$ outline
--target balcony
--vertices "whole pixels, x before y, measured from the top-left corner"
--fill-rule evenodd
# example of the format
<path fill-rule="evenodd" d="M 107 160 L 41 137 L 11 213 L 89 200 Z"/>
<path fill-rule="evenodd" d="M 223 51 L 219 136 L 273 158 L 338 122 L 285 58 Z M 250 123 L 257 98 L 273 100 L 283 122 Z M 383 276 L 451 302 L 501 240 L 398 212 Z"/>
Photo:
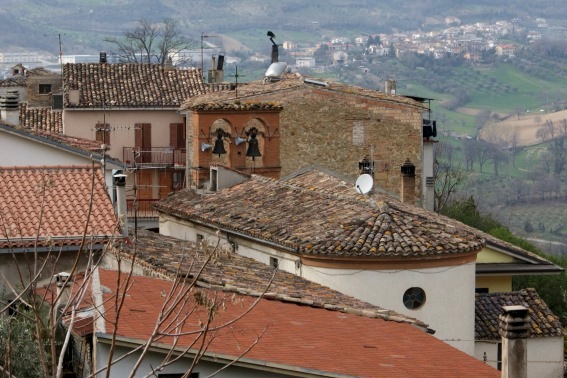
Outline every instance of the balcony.
<path fill-rule="evenodd" d="M 184 167 L 186 164 L 186 149 L 178 149 L 167 147 L 155 147 L 142 149 L 138 147 L 123 147 L 123 162 L 130 167 L 153 167 L 157 168 L 170 167 Z"/>
<path fill-rule="evenodd" d="M 136 200 L 137 208 L 136 210 L 134 203 L 134 200 L 127 199 L 127 214 L 128 218 L 133 219 L 137 217 L 139 221 L 140 220 L 150 220 L 158 218 L 158 213 L 153 206 L 160 199 L 140 199 Z"/>

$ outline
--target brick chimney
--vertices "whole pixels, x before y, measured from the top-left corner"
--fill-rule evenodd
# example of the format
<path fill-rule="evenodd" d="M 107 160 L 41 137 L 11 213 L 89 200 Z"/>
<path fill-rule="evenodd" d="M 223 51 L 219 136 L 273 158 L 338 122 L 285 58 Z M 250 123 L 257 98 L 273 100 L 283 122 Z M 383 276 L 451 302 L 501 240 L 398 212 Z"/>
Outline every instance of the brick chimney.
<path fill-rule="evenodd" d="M 408 158 L 401 167 L 401 187 L 400 198 L 402 202 L 407 203 L 413 204 L 415 200 L 415 164 L 414 166 Z"/>
<path fill-rule="evenodd" d="M 528 309 L 520 305 L 513 306 L 503 306 L 503 313 L 499 315 L 499 332 L 502 337 L 502 378 L 527 378 L 527 340 L 529 333 L 529 318 Z"/>

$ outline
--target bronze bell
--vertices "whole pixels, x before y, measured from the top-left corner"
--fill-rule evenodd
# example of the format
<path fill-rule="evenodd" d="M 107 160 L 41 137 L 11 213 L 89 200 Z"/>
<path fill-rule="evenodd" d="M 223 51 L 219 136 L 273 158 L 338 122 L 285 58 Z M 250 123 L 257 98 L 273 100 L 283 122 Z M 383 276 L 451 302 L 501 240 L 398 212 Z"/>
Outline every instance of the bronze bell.
<path fill-rule="evenodd" d="M 248 148 L 246 154 L 247 157 L 252 157 L 253 160 L 255 160 L 255 157 L 260 157 L 261 155 L 259 148 L 259 143 L 257 139 L 256 140 L 257 132 L 258 132 L 257 128 L 253 127 L 246 134 L 250 136 L 250 140 L 248 142 Z"/>
<path fill-rule="evenodd" d="M 216 134 L 217 132 L 217 139 L 215 140 L 215 144 L 213 149 L 211 153 L 216 154 L 220 157 L 221 154 L 225 154 L 226 152 L 224 145 L 223 136 L 224 138 L 224 131 L 221 129 L 217 129 Z"/>

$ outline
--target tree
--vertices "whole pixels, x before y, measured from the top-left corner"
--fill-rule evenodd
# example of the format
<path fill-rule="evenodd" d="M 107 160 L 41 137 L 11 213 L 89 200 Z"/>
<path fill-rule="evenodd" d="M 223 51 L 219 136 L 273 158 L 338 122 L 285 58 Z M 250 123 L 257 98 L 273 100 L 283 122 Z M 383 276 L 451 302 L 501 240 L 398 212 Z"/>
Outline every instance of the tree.
<path fill-rule="evenodd" d="M 455 165 L 452 161 L 453 148 L 445 141 L 441 141 L 435 145 L 434 150 L 433 173 L 435 181 L 434 196 L 435 201 L 434 208 L 435 212 L 441 212 L 446 205 L 451 201 L 453 196 L 461 185 L 465 183 L 470 173 L 464 169 L 460 164 Z"/>
<path fill-rule="evenodd" d="M 95 212 L 95 203 L 106 209 L 111 206 L 102 174 L 97 179 L 93 168 L 90 189 L 83 185 L 82 195 L 70 199 L 66 208 L 42 206 L 37 215 L 32 210 L 29 215 L 34 221 L 23 220 L 20 224 L 11 206 L 0 211 L 0 236 L 3 251 L 12 258 L 18 279 L 7 279 L 5 270 L 0 271 L 0 282 L 7 290 L 0 299 L 0 347 L 0 368 L 7 376 L 28 377 L 63 377 L 68 370 L 68 355 L 74 349 L 70 346 L 77 338 L 76 330 L 80 319 L 83 326 L 96 323 L 99 317 L 114 325 L 113 336 L 104 372 L 91 370 L 87 360 L 85 376 L 109 373 L 113 365 L 125 357 L 115 354 L 117 325 L 126 314 L 121 311 L 134 278 L 134 270 L 147 263 L 139 258 L 137 246 L 139 235 L 125 242 L 118 230 L 102 232 L 98 229 L 102 223 L 96 221 L 101 210 Z M 183 250 L 183 257 L 176 253 L 176 265 L 167 276 L 171 289 L 162 293 L 163 303 L 154 303 L 161 307 L 160 318 L 156 320 L 154 332 L 142 346 L 136 349 L 137 361 L 132 367 L 132 377 L 149 351 L 150 346 L 168 336 L 178 339 L 183 335 L 171 335 L 188 323 L 192 327 L 190 336 L 200 341 L 191 346 L 197 353 L 193 355 L 192 370 L 210 345 L 204 341 L 212 331 L 221 329 L 226 326 L 214 324 L 216 314 L 220 313 L 232 295 L 201 294 L 198 299 L 193 295 L 201 283 L 201 274 L 212 265 L 226 262 L 230 255 L 218 238 L 216 244 L 203 243 Z M 46 237 L 43 230 L 53 227 L 42 214 L 71 219 L 70 224 L 82 218 L 70 216 L 72 212 L 87 213 L 84 224 L 76 226 L 83 231 L 79 239 L 73 230 L 70 236 L 57 234 Z M 30 207 L 35 207 L 35 203 L 52 204 L 53 199 L 69 193 L 61 193 L 56 181 L 60 176 L 44 175 Z M 95 278 L 102 265 L 116 267 L 115 287 L 107 286 L 106 306 L 97 303 L 95 289 L 104 290 Z M 157 372 L 181 358 L 170 350 L 159 363 L 153 363 L 152 372 Z M 71 268 L 68 273 L 60 273 L 62 258 L 65 254 L 70 258 Z M 20 247 L 28 238 L 28 233 L 35 233 L 31 247 L 22 252 Z M 263 296 L 264 291 L 251 303 L 243 306 L 245 316 Z M 208 314 L 202 324 L 190 317 L 199 312 Z M 77 250 L 67 251 L 69 240 L 79 244 Z M 86 204 L 78 205 L 77 198 L 92 198 Z M 269 287 L 278 270 L 274 268 L 272 278 L 267 280 L 265 290 Z M 57 277 L 57 284 L 44 285 L 53 276 Z M 172 324 L 179 325 L 174 331 L 163 329 Z M 243 347 L 243 352 L 249 350 L 254 344 Z M 83 345 L 89 345 L 89 340 L 83 340 Z M 28 228 L 32 221 L 35 227 Z M 90 318 L 83 315 L 91 313 Z"/>
<path fill-rule="evenodd" d="M 104 41 L 110 43 L 114 48 L 113 54 L 116 54 L 121 62 L 130 63 L 158 63 L 162 65 L 166 63 L 168 59 L 173 59 L 183 50 L 191 47 L 191 40 L 183 36 L 179 27 L 178 21 L 171 18 L 164 18 L 161 23 L 153 23 L 147 19 L 141 18 L 136 26 L 132 29 L 124 31 L 122 37 L 110 37 L 104 38 Z"/>

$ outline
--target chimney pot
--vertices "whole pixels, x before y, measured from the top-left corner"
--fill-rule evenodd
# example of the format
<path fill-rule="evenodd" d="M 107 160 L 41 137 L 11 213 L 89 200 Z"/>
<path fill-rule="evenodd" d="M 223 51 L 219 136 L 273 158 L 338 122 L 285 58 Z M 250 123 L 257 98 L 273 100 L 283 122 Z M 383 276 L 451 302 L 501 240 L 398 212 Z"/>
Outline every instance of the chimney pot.
<path fill-rule="evenodd" d="M 408 158 L 401 167 L 401 189 L 400 198 L 402 202 L 407 203 L 413 203 L 415 199 L 415 164 L 414 166 Z"/>

